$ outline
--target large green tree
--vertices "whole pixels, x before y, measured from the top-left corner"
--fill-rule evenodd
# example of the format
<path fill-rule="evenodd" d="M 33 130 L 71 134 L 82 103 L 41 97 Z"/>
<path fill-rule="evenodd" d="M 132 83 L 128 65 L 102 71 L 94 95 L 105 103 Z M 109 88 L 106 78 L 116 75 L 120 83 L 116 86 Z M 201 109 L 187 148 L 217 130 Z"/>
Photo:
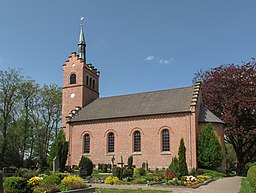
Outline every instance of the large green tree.
<path fill-rule="evenodd" d="M 222 162 L 223 158 L 223 154 L 221 146 L 215 134 L 211 124 L 207 124 L 203 126 L 203 127 L 200 134 L 197 146 L 198 160 L 200 167 L 214 169 L 220 166 Z"/>
<path fill-rule="evenodd" d="M 226 123 L 225 135 L 225 139 L 228 143 L 232 144 L 237 156 L 238 163 L 237 164 L 237 174 L 243 175 L 246 173 L 245 168 L 245 163 L 256 161 L 255 151 L 256 153 L 256 66 L 255 61 L 251 61 L 251 62 L 239 65 L 231 64 L 221 66 L 197 73 L 195 79 L 201 79 L 203 84 L 202 92 L 204 103 L 211 111 Z"/>

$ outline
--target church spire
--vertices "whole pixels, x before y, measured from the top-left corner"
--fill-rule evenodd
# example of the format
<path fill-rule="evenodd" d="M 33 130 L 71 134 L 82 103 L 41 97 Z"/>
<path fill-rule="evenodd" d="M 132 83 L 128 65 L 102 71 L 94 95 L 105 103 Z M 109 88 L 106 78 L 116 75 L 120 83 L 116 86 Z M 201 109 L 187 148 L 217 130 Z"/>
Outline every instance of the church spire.
<path fill-rule="evenodd" d="M 84 36 L 83 28 L 83 24 L 81 23 L 81 25 L 79 38 L 78 45 L 78 52 L 79 58 L 85 61 L 86 57 L 85 52 L 86 44 Z M 82 22 L 82 21 L 84 18 L 85 17 L 81 17 L 81 21 Z"/>

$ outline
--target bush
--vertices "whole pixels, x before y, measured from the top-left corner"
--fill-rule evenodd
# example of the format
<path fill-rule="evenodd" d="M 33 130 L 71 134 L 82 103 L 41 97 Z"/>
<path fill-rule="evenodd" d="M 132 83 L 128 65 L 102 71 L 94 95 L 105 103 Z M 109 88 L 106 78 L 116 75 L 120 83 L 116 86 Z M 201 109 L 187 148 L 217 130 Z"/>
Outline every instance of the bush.
<path fill-rule="evenodd" d="M 112 177 L 110 176 L 106 178 L 104 182 L 106 184 L 111 184 L 111 185 L 119 183 L 121 181 L 117 178 L 119 177 Z"/>
<path fill-rule="evenodd" d="M 138 168 L 134 168 L 133 171 L 133 176 L 136 178 L 140 177 L 140 173 Z"/>
<path fill-rule="evenodd" d="M 169 170 L 173 172 L 174 172 L 175 176 L 178 177 L 180 176 L 179 169 L 179 162 L 177 157 L 175 156 L 176 157 L 172 158 L 172 161 L 169 167 Z"/>
<path fill-rule="evenodd" d="M 47 185 L 43 186 L 36 186 L 34 189 L 33 193 L 41 193 L 45 192 L 50 193 L 55 193 L 60 191 L 60 189 L 56 186 L 50 185 Z"/>
<path fill-rule="evenodd" d="M 124 169 L 123 170 L 123 177 L 125 178 L 134 176 L 133 175 L 133 168 L 126 168 Z"/>
<path fill-rule="evenodd" d="M 128 168 L 132 168 L 133 166 L 133 156 L 130 156 L 128 159 Z"/>
<path fill-rule="evenodd" d="M 33 186 L 38 185 L 39 185 L 39 183 L 44 179 L 41 177 L 33 177 L 29 179 L 28 182 L 29 184 Z"/>
<path fill-rule="evenodd" d="M 124 178 L 123 177 L 123 169 L 119 167 L 115 167 L 113 170 L 113 175 L 114 177 L 118 177 L 120 179 Z"/>
<path fill-rule="evenodd" d="M 188 172 L 186 160 L 186 148 L 184 142 L 184 140 L 183 137 L 180 141 L 179 149 L 178 154 L 179 171 L 179 172 L 181 176 L 189 175 L 188 174 Z"/>
<path fill-rule="evenodd" d="M 36 169 L 36 170 L 24 168 L 20 168 L 16 170 L 15 175 L 16 176 L 24 178 L 29 179 L 35 176 L 39 176 L 37 175 L 40 173 L 40 169 Z"/>
<path fill-rule="evenodd" d="M 176 177 L 173 171 L 167 170 L 165 172 L 165 177 L 167 180 L 168 181 L 170 179 L 172 179 Z"/>
<path fill-rule="evenodd" d="M 8 177 L 4 179 L 3 188 L 4 186 L 5 193 L 32 193 L 32 186 L 29 184 L 28 184 L 26 179 L 21 177 Z"/>
<path fill-rule="evenodd" d="M 139 172 L 140 176 L 144 176 L 146 173 L 146 172 L 145 168 L 139 168 Z"/>
<path fill-rule="evenodd" d="M 76 189 L 83 188 L 87 187 L 87 185 L 83 183 L 83 179 L 79 177 L 71 175 L 70 176 L 64 177 L 64 178 L 61 182 L 61 186 L 59 186 L 62 191 L 67 190 Z"/>
<path fill-rule="evenodd" d="M 247 173 L 247 178 L 251 186 L 256 189 L 256 166 L 252 166 L 252 168 L 251 166 Z"/>
<path fill-rule="evenodd" d="M 87 157 L 86 156 L 82 156 L 80 161 L 79 164 L 79 168 L 83 170 L 85 170 L 86 174 L 85 176 L 90 176 L 92 174 L 93 170 L 93 164 L 91 160 Z M 80 175 L 80 177 L 85 177 L 82 175 Z"/>
<path fill-rule="evenodd" d="M 201 166 L 205 168 L 214 169 L 220 166 L 222 162 L 223 158 L 223 154 L 221 146 L 215 134 L 211 124 L 206 124 L 208 125 L 204 125 L 200 134 L 197 146 L 198 146 L 197 151 L 198 149 L 198 161 L 200 165 Z"/>
<path fill-rule="evenodd" d="M 203 169 L 197 168 L 196 171 L 196 175 L 201 175 L 205 173 Z"/>
<path fill-rule="evenodd" d="M 39 184 L 41 185 L 45 185 L 50 186 L 57 185 L 61 183 L 61 181 L 60 177 L 59 177 L 56 175 L 51 175 L 46 177 L 45 177 L 41 183 Z"/>

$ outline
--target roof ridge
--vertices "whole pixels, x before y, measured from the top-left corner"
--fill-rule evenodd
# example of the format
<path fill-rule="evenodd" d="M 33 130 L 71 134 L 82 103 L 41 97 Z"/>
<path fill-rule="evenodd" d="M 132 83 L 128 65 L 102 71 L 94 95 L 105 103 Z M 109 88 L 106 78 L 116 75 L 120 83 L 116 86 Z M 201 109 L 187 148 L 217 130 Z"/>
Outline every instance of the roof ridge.
<path fill-rule="evenodd" d="M 113 96 L 103 97 L 98 98 L 95 100 L 101 99 L 105 99 L 118 97 L 129 96 L 133 95 L 144 94 L 153 93 L 166 91 L 173 90 L 178 90 L 188 88 L 193 88 L 194 85 L 190 86 L 185 86 L 187 87 L 174 88 L 170 89 L 158 90 L 153 91 L 141 92 L 137 93 L 125 94 Z"/>

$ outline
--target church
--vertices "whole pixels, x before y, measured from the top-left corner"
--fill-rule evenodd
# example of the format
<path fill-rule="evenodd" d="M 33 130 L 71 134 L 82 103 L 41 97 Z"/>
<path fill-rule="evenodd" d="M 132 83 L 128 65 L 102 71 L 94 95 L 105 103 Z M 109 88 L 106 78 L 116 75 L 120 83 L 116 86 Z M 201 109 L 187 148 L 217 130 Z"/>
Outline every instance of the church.
<path fill-rule="evenodd" d="M 181 138 L 183 138 L 186 146 L 186 156 L 188 169 L 197 168 L 197 155 L 196 146 L 200 131 L 203 125 L 210 123 L 213 125 L 215 133 L 224 151 L 224 122 L 203 105 L 201 91 L 201 82 L 199 81 L 194 85 L 186 87 L 156 91 L 101 98 L 99 96 L 99 84 L 100 72 L 91 64 L 86 62 L 86 42 L 84 36 L 83 27 L 81 24 L 78 46 L 78 54 L 74 51 L 63 66 L 62 112 L 62 126 L 65 132 L 67 141 L 69 142 L 69 154 L 67 164 L 70 166 L 78 165 L 81 158 L 84 155 L 90 158 L 95 166 L 104 163 L 110 165 L 112 158 L 117 166 L 121 156 L 125 165 L 129 156 L 133 156 L 133 164 L 137 167 L 142 167 L 142 163 L 147 163 L 149 168 L 167 168 L 170 164 L 173 157 L 178 155 L 178 149 Z"/>

